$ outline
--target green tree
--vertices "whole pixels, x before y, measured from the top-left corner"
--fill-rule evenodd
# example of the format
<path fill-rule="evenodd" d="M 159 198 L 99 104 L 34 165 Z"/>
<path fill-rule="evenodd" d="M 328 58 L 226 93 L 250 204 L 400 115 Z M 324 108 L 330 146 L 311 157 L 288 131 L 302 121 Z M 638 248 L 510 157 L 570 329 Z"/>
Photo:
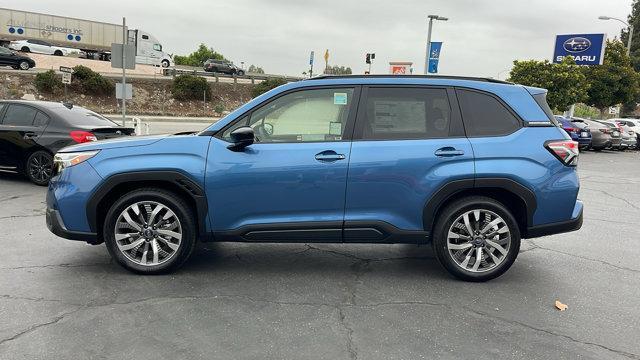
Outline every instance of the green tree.
<path fill-rule="evenodd" d="M 272 89 L 285 84 L 288 82 L 283 78 L 271 78 L 257 84 L 252 90 L 252 97 L 256 97 Z"/>
<path fill-rule="evenodd" d="M 197 50 L 188 55 L 184 56 L 179 55 L 175 55 L 173 59 L 176 65 L 183 65 L 199 67 L 203 65 L 206 60 L 211 59 L 221 60 L 225 60 L 224 56 L 216 51 L 212 48 L 205 45 L 206 44 L 201 43 Z"/>
<path fill-rule="evenodd" d="M 263 74 L 265 74 L 265 71 L 261 67 L 253 65 L 250 65 L 248 69 L 248 73 Z"/>
<path fill-rule="evenodd" d="M 633 69 L 630 59 L 626 54 L 626 49 L 621 41 L 615 40 L 613 41 L 607 41 L 603 65 L 599 65 L 584 67 L 583 71 L 590 83 L 588 94 L 587 104 L 600 109 L 602 116 L 607 107 L 634 101 L 640 92 L 640 78 L 637 72 Z"/>
<path fill-rule="evenodd" d="M 348 75 L 352 74 L 352 68 L 343 66 L 339 66 L 335 65 L 337 66 L 328 66 L 325 70 L 325 74 L 338 75 Z"/>
<path fill-rule="evenodd" d="M 522 61 L 515 60 L 514 65 L 511 71 L 509 81 L 520 84 L 530 86 L 544 88 L 548 90 L 547 101 L 552 109 L 559 111 L 565 111 L 573 104 L 587 100 L 587 91 L 589 84 L 585 75 L 578 65 L 577 66 L 572 58 L 566 57 L 562 63 L 556 64 L 551 63 L 547 60 L 541 61 L 532 60 Z"/>

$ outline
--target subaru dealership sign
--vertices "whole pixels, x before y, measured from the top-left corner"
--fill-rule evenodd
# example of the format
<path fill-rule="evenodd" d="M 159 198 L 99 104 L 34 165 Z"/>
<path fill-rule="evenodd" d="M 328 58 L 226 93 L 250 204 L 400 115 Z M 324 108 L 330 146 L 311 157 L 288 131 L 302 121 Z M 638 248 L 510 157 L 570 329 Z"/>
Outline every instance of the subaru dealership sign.
<path fill-rule="evenodd" d="M 557 35 L 556 40 L 553 58 L 553 63 L 560 63 L 566 57 L 572 57 L 578 65 L 602 65 L 603 61 L 606 42 L 606 34 L 571 34 L 569 35 Z"/>

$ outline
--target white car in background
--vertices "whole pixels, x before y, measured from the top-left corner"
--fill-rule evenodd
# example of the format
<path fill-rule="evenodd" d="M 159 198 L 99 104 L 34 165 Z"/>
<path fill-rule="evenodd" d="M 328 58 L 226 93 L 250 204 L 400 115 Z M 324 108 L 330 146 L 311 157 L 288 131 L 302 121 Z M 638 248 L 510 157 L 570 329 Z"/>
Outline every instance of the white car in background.
<path fill-rule="evenodd" d="M 78 50 L 62 47 L 55 46 L 45 41 L 41 40 L 19 40 L 10 42 L 9 47 L 10 49 L 27 53 L 37 53 L 51 55 L 61 56 L 65 56 L 73 52 L 78 52 Z"/>

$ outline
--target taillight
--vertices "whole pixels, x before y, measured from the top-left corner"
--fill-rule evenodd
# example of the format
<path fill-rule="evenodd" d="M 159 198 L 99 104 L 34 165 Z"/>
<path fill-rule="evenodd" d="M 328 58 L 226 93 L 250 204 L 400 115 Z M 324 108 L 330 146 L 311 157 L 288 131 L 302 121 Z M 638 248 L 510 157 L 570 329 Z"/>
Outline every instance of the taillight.
<path fill-rule="evenodd" d="M 73 140 L 78 143 L 83 143 L 88 142 L 97 141 L 96 137 L 93 133 L 85 131 L 80 130 L 70 131 L 70 135 Z"/>
<path fill-rule="evenodd" d="M 569 166 L 573 166 L 577 165 L 579 155 L 579 151 L 578 142 L 574 141 L 566 140 L 553 140 L 545 142 L 545 147 L 557 158 L 565 165 Z"/>

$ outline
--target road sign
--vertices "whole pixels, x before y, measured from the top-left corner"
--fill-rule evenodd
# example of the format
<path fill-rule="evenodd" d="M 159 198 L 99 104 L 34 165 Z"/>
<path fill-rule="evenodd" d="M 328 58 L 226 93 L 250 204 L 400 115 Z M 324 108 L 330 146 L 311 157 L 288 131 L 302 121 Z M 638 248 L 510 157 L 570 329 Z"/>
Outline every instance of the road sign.
<path fill-rule="evenodd" d="M 310 56 L 309 65 L 313 65 L 314 61 L 314 55 L 315 55 L 314 51 L 311 51 Z"/>
<path fill-rule="evenodd" d="M 123 93 L 122 87 L 122 83 L 117 83 L 116 86 L 116 99 L 123 99 L 123 94 L 125 100 L 128 100 L 132 99 L 132 95 L 133 91 L 132 90 L 132 85 L 133 84 L 125 83 L 125 89 Z"/>
<path fill-rule="evenodd" d="M 133 44 L 125 44 L 123 49 L 123 45 L 121 44 L 112 43 L 111 48 L 111 67 L 123 69 L 123 51 L 125 51 L 126 61 L 125 68 L 131 70 L 135 69 L 135 65 L 136 49 Z"/>
<path fill-rule="evenodd" d="M 62 75 L 62 83 L 65 84 L 71 84 L 72 74 L 67 72 L 63 72 Z"/>
<path fill-rule="evenodd" d="M 611 106 L 610 108 L 609 106 L 609 111 L 608 111 L 610 115 L 618 115 L 620 112 L 620 108 L 616 106 Z"/>
<path fill-rule="evenodd" d="M 566 57 L 572 57 L 577 65 L 602 65 L 604 57 L 604 53 L 606 44 L 606 34 L 570 34 L 566 35 L 557 35 L 554 49 L 554 53 L 552 63 L 560 63 Z"/>
<path fill-rule="evenodd" d="M 59 69 L 60 72 L 72 74 L 74 72 L 73 68 L 70 67 L 60 66 Z"/>
<path fill-rule="evenodd" d="M 441 50 L 442 46 L 442 42 L 432 42 L 430 43 L 431 47 L 429 51 L 428 68 L 428 72 L 431 73 L 437 73 L 438 71 L 439 57 Z"/>

